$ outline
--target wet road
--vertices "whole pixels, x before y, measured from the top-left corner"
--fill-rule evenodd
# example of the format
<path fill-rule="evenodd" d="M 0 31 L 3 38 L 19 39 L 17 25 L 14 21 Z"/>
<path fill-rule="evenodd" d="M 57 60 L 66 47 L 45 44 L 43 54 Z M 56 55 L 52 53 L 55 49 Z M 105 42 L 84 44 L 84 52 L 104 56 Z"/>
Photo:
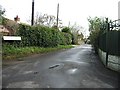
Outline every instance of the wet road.
<path fill-rule="evenodd" d="M 27 59 L 24 61 L 20 61 L 21 63 L 16 64 L 3 68 L 3 88 L 114 88 L 118 87 L 118 75 L 117 73 L 105 68 L 102 64 L 98 58 L 94 53 L 90 45 L 82 45 L 68 50 L 64 50 L 47 54 L 43 55 L 32 56 L 24 59 Z"/>

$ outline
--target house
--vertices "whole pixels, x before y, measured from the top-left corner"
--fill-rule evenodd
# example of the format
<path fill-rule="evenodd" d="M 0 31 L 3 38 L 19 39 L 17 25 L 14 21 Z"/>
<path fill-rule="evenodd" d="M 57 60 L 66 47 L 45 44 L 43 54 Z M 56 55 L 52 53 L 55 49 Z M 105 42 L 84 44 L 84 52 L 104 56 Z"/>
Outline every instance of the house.
<path fill-rule="evenodd" d="M 15 35 L 17 28 L 18 30 L 19 25 L 18 21 L 20 21 L 20 17 L 19 19 L 17 15 L 14 19 L 15 20 L 11 20 L 6 18 L 5 17 L 6 21 L 4 25 L 0 25 L 0 32 L 1 34 L 10 36 Z"/>
<path fill-rule="evenodd" d="M 7 35 L 9 35 L 10 31 L 2 25 L 0 25 L 0 34 Z"/>

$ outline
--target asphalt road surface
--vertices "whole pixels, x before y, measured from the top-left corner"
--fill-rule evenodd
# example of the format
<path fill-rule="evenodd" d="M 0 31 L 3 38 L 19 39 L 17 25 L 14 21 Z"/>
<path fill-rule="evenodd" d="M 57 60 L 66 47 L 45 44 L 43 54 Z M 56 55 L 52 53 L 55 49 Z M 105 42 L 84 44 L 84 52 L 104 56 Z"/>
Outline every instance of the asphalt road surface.
<path fill-rule="evenodd" d="M 27 57 L 22 59 L 19 59 L 18 63 L 14 63 L 10 65 L 3 68 L 3 72 L 2 76 L 3 80 L 2 84 L 3 88 L 117 88 L 118 86 L 118 74 L 115 72 L 104 67 L 104 66 L 99 59 L 92 49 L 90 45 L 80 45 L 82 46 L 77 46 L 74 48 L 66 50 L 63 50 L 46 54 Z"/>

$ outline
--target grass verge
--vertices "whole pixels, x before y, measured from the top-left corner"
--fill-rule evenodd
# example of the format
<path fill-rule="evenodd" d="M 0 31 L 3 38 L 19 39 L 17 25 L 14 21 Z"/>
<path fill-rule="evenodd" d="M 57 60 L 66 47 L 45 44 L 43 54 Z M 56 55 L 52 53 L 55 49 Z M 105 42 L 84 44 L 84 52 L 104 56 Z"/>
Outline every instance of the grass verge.
<path fill-rule="evenodd" d="M 56 47 L 51 47 L 47 48 L 39 47 L 32 46 L 28 47 L 14 47 L 9 45 L 5 45 L 5 47 L 3 44 L 2 52 L 2 56 L 3 60 L 10 60 L 18 58 L 27 56 L 31 55 L 36 54 L 46 53 L 59 50 L 64 49 L 68 49 L 74 47 L 72 45 L 68 45 L 64 46 L 65 45 L 60 45 Z"/>

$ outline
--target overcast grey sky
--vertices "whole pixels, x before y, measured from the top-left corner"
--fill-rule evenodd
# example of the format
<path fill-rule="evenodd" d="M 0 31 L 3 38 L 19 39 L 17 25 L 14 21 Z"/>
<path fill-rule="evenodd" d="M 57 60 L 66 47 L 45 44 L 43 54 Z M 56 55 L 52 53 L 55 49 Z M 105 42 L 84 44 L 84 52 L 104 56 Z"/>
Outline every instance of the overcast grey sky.
<path fill-rule="evenodd" d="M 87 19 L 89 16 L 94 17 L 96 16 L 101 17 L 107 17 L 113 20 L 119 19 L 118 18 L 118 1 L 120 0 L 35 0 L 35 13 L 38 12 L 42 13 L 43 14 L 47 14 L 56 16 L 57 5 L 58 3 L 60 4 L 60 8 L 59 17 L 63 22 L 63 24 L 67 26 L 70 21 L 72 25 L 73 24 L 76 22 L 77 24 L 82 26 L 87 29 L 88 28 L 88 24 Z M 31 6 L 32 0 L 0 0 L 0 4 L 6 9 L 6 17 L 10 18 L 8 19 L 13 19 L 17 14 L 20 18 L 20 21 L 25 23 L 29 18 L 30 20 L 31 12 Z"/>

